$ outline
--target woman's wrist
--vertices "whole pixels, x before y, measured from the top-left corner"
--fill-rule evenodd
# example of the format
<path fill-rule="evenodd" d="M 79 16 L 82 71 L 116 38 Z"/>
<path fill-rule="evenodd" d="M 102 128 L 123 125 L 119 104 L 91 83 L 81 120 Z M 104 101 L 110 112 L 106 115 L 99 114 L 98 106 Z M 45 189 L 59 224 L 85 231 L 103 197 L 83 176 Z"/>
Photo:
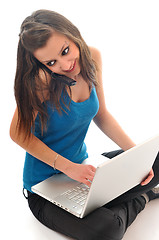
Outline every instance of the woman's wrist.
<path fill-rule="evenodd" d="M 69 160 L 58 154 L 56 154 L 53 161 L 52 167 L 66 174 L 67 176 L 67 172 L 70 171 L 70 170 L 72 167 L 74 163 Z"/>
<path fill-rule="evenodd" d="M 56 166 L 55 166 L 57 158 L 58 158 L 59 154 L 57 154 L 53 162 L 53 166 L 54 170 L 56 170 Z"/>

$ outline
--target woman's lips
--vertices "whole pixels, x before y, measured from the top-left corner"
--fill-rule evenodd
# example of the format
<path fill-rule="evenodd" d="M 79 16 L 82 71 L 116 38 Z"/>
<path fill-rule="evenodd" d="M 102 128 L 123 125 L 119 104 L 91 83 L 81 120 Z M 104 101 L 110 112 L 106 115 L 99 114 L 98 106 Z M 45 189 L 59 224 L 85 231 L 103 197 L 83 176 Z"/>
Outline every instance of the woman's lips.
<path fill-rule="evenodd" d="M 69 72 L 69 73 L 74 71 L 76 64 L 76 60 L 75 60 L 73 65 L 70 70 L 66 70 L 65 72 Z"/>

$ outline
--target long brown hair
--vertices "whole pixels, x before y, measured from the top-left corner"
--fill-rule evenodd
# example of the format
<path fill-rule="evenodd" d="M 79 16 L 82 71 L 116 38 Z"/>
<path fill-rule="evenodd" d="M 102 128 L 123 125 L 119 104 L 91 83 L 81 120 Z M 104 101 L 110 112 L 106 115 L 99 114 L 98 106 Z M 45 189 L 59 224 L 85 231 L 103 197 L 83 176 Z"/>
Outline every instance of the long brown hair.
<path fill-rule="evenodd" d="M 17 125 L 19 133 L 22 129 L 25 133 L 26 137 L 30 136 L 32 127 L 34 130 L 34 114 L 35 110 L 39 112 L 41 122 L 42 130 L 46 124 L 47 117 L 46 104 L 45 97 L 43 97 L 43 105 L 36 92 L 40 91 L 41 95 L 44 96 L 43 92 L 48 86 L 49 98 L 60 114 L 61 110 L 63 110 L 60 101 L 62 91 L 65 90 L 65 86 L 61 82 L 57 81 L 50 81 L 49 85 L 45 86 L 39 75 L 39 66 L 33 54 L 36 50 L 46 45 L 46 43 L 53 33 L 53 30 L 63 34 L 75 43 L 79 49 L 80 53 L 80 58 L 81 74 L 91 89 L 92 85 L 96 85 L 96 68 L 95 64 L 92 59 L 89 49 L 82 37 L 78 29 L 67 19 L 63 16 L 53 11 L 45 10 L 38 10 L 24 20 L 21 26 L 21 30 L 19 35 L 19 39 L 17 55 L 17 66 L 15 78 L 15 82 L 14 89 L 16 101 L 18 109 L 18 123 Z M 47 76 L 45 70 L 43 70 L 46 78 L 47 83 Z M 71 88 L 70 91 L 71 94 Z"/>

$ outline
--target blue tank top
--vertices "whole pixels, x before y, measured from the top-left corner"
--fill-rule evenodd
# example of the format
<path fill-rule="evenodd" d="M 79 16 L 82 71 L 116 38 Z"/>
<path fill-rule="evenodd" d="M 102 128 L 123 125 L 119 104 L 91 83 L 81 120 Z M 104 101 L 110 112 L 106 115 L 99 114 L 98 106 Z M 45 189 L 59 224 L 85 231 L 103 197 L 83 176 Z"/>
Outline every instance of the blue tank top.
<path fill-rule="evenodd" d="M 53 108 L 49 101 L 47 103 L 47 109 L 48 117 L 46 130 L 44 130 L 43 136 L 41 133 L 41 128 L 39 114 L 37 116 L 35 122 L 35 130 L 34 135 L 38 138 L 54 151 L 73 162 L 78 163 L 82 163 L 88 156 L 87 150 L 84 141 L 87 131 L 91 121 L 97 113 L 99 108 L 99 104 L 97 96 L 95 87 L 93 87 L 89 98 L 85 101 L 77 103 L 71 100 L 68 110 L 61 100 L 61 104 L 64 110 L 60 115 L 57 110 Z M 54 169 L 50 166 L 34 157 L 28 153 L 26 153 L 24 168 L 23 173 L 23 182 L 24 188 L 30 191 L 32 186 L 42 181 L 51 176 L 60 172 L 60 171 Z M 66 105 L 70 100 L 68 93 L 65 98 Z"/>

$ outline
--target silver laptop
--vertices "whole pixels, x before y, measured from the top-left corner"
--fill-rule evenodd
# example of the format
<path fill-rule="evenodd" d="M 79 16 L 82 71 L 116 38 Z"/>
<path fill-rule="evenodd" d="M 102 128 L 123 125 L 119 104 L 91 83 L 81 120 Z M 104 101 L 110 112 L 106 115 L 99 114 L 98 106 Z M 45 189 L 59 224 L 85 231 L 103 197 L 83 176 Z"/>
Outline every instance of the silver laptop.
<path fill-rule="evenodd" d="M 91 164 L 97 167 L 95 175 L 90 188 L 83 184 L 73 180 L 62 173 L 55 175 L 32 187 L 32 191 L 74 215 L 80 218 L 82 218 L 94 210 L 102 206 L 135 186 L 141 182 L 148 174 L 153 164 L 159 150 L 159 135 L 149 140 L 128 150 L 112 159 L 109 159 L 101 155 L 91 157 L 86 159 L 82 164 Z"/>

